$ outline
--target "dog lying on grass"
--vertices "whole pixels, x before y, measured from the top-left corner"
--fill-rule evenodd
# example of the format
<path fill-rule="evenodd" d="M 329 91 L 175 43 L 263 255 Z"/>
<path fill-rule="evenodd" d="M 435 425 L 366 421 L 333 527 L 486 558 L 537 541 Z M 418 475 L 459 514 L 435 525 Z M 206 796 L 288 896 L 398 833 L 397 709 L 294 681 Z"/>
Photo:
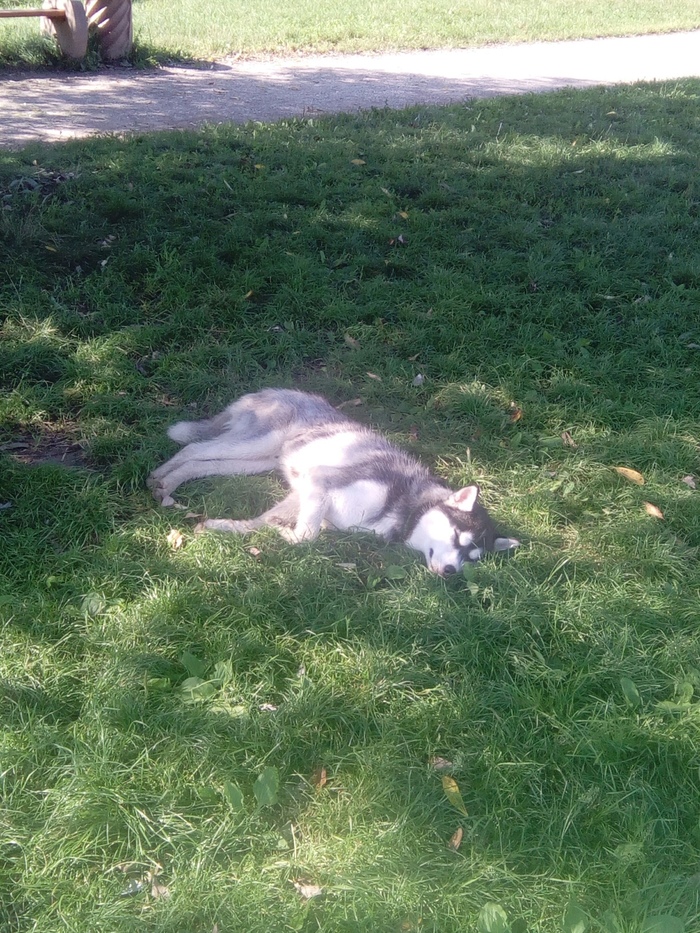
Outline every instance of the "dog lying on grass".
<path fill-rule="evenodd" d="M 151 474 L 147 483 L 162 506 L 174 505 L 172 494 L 183 482 L 211 475 L 254 474 L 278 470 L 290 488 L 287 497 L 253 520 L 207 519 L 198 528 L 245 534 L 263 526 L 274 526 L 288 542 L 314 541 L 322 528 L 374 532 L 386 541 L 400 542 L 422 553 L 429 569 L 443 577 L 458 572 L 465 563 L 479 560 L 486 552 L 507 551 L 520 545 L 516 539 L 500 536 L 485 508 L 478 501 L 479 487 L 472 484 L 454 492 L 415 459 L 378 434 L 348 418 L 319 396 L 287 389 L 267 389 L 245 395 L 210 420 L 177 423 L 168 430 L 169 437 L 185 447 Z"/>

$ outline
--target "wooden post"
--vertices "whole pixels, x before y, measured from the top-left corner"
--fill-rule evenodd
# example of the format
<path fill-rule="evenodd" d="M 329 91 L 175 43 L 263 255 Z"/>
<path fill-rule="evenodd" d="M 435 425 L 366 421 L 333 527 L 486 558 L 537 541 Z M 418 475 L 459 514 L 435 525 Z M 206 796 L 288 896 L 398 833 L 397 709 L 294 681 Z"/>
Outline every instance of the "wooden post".
<path fill-rule="evenodd" d="M 132 0 L 87 0 L 86 9 L 89 28 L 97 32 L 99 49 L 103 60 L 115 60 L 125 58 L 131 50 L 133 41 Z"/>

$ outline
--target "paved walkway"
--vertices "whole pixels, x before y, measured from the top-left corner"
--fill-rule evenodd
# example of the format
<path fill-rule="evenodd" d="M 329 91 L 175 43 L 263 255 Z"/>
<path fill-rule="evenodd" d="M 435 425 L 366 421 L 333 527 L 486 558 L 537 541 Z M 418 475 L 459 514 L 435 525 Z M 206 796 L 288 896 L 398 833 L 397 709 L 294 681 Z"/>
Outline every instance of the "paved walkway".
<path fill-rule="evenodd" d="M 205 123 L 265 121 L 387 106 L 398 108 L 415 104 L 440 104 L 473 98 L 575 87 L 700 77 L 700 31 L 660 35 L 378 55 L 319 56 L 291 59 L 167 67 L 148 73 L 113 67 L 94 74 L 60 74 L 50 73 L 0 76 L 0 147 L 16 148 L 35 140 L 54 141 L 95 134 L 135 132 L 173 128 L 193 128 Z"/>

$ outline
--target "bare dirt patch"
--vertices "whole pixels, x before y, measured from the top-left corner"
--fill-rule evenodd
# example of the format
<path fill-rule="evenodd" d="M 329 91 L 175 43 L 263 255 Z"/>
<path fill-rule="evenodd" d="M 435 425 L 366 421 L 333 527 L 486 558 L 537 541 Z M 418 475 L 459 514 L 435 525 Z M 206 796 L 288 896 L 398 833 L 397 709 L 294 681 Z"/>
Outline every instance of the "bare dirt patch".
<path fill-rule="evenodd" d="M 57 428 L 46 424 L 39 432 L 19 432 L 15 440 L 0 443 L 0 453 L 4 453 L 16 462 L 31 466 L 51 464 L 74 468 L 88 468 L 87 458 L 81 441 L 76 440 L 76 433 L 65 427 Z"/>

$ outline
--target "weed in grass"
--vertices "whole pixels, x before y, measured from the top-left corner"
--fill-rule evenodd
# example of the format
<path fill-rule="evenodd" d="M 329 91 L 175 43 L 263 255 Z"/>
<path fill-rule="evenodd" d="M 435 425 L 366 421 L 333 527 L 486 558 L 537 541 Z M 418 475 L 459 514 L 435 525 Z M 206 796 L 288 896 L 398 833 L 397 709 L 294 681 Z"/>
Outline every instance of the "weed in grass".
<path fill-rule="evenodd" d="M 117 140 L 97 140 L 1 157 L 3 313 L 0 491 L 2 616 L 0 768 L 0 893 L 8 930 L 131 929 L 146 920 L 154 930 L 466 930 L 506 922 L 511 931 L 572 929 L 584 914 L 591 928 L 637 933 L 667 915 L 664 929 L 694 929 L 698 921 L 698 561 L 700 506 L 688 477 L 700 477 L 697 412 L 698 85 L 682 84 L 492 101 L 450 108 Z M 323 393 L 404 444 L 457 486 L 476 479 L 493 514 L 528 542 L 510 561 L 486 561 L 456 581 L 435 580 L 409 554 L 362 536 L 330 536 L 292 548 L 268 530 L 248 539 L 194 536 L 184 512 L 158 510 L 142 486 L 150 469 L 170 453 L 166 424 L 215 412 L 242 392 L 266 385 L 298 386 Z M 280 493 L 275 479 L 239 477 L 184 486 L 181 499 L 194 513 L 255 515 Z M 43 462 L 51 441 L 79 444 L 77 461 Z M 466 817 L 444 795 L 440 759 L 460 789 Z M 40 197 L 24 179 L 64 179 Z M 640 472 L 642 487 L 613 468 Z"/>

